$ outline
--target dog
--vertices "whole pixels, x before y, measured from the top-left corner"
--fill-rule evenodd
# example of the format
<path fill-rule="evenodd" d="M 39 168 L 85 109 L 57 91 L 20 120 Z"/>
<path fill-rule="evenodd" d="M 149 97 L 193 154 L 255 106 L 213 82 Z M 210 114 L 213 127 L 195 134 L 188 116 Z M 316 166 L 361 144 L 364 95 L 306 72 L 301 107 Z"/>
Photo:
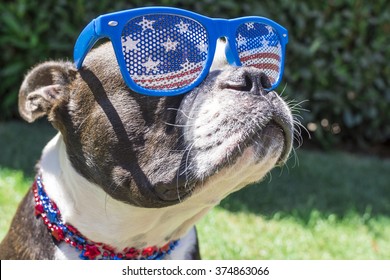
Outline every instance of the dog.
<path fill-rule="evenodd" d="M 76 69 L 73 63 L 64 61 L 49 61 L 36 66 L 26 76 L 19 93 L 19 112 L 28 123 L 45 116 L 59 132 L 45 147 L 36 168 L 40 179 L 28 192 L 19 206 L 6 236 L 0 246 L 0 259 L 47 259 L 112 258 L 122 258 L 129 255 L 146 259 L 153 254 L 165 259 L 200 259 L 199 248 L 195 225 L 207 212 L 229 194 L 260 180 L 275 166 L 284 164 L 291 152 L 294 129 L 291 111 L 285 101 L 274 91 L 265 91 L 268 82 L 264 73 L 253 67 L 229 66 L 224 53 L 224 42 L 219 40 L 216 54 L 209 74 L 198 87 L 182 95 L 157 97 L 142 95 L 131 91 L 122 79 L 111 43 L 105 43 L 89 52 L 82 69 Z M 47 195 L 59 210 L 63 224 L 69 225 L 69 236 L 57 229 L 35 204 L 41 197 L 39 186 L 44 186 L 43 196 Z M 96 243 L 88 245 L 86 240 Z"/>

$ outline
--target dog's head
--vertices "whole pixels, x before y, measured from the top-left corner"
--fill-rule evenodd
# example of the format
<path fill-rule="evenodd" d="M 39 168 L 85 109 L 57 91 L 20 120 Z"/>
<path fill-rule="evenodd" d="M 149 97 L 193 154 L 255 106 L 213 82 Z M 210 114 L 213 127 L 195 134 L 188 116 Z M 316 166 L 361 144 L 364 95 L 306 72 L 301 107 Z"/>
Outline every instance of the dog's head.
<path fill-rule="evenodd" d="M 285 162 L 291 150 L 293 130 L 293 120 L 288 106 L 275 91 L 265 92 L 269 82 L 265 74 L 253 67 L 233 67 L 227 63 L 222 53 L 217 52 L 212 69 L 201 85 L 186 94 L 168 97 L 156 97 L 141 95 L 130 90 L 123 81 L 111 44 L 107 43 L 89 53 L 81 69 L 77 70 L 71 62 L 49 62 L 36 66 L 26 77 L 19 94 L 19 109 L 23 118 L 30 122 L 45 115 L 62 134 L 70 162 L 81 175 L 102 188 L 113 198 L 136 206 L 157 208 L 173 205 L 199 197 L 207 198 L 215 203 L 228 194 L 248 184 L 259 180 L 274 166 Z"/>

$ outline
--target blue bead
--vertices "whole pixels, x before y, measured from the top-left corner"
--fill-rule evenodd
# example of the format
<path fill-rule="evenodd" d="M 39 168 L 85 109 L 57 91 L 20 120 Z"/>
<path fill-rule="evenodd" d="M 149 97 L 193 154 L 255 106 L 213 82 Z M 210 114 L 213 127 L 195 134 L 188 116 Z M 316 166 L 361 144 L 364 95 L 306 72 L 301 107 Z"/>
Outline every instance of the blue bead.
<path fill-rule="evenodd" d="M 76 236 L 73 237 L 77 240 L 75 241 L 77 241 L 82 244 L 86 243 L 86 241 L 82 238 L 81 237 L 76 235 Z"/>
<path fill-rule="evenodd" d="M 88 260 L 88 257 L 84 256 L 85 250 L 83 250 L 79 256 L 80 259 L 84 260 Z"/>
<path fill-rule="evenodd" d="M 155 253 L 150 256 L 146 258 L 149 260 L 157 258 L 155 257 L 158 256 L 158 252 Z"/>
<path fill-rule="evenodd" d="M 161 253 L 157 254 L 158 255 L 154 258 L 157 260 L 161 260 L 165 255 L 165 253 Z"/>
<path fill-rule="evenodd" d="M 57 221 L 57 216 L 56 214 L 52 212 L 48 212 L 47 215 L 47 216 L 50 221 L 51 222 L 53 223 Z"/>

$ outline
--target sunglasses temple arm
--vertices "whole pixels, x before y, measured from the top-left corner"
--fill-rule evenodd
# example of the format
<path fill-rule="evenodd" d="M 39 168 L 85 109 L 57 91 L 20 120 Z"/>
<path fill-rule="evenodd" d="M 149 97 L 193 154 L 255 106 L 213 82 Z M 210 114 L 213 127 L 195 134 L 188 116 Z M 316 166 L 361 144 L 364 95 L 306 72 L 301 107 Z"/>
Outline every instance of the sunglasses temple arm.
<path fill-rule="evenodd" d="M 92 20 L 83 30 L 79 36 L 75 44 L 74 49 L 74 61 L 77 69 L 80 69 L 85 58 L 87 54 L 100 37 L 96 32 L 95 28 L 95 24 L 96 20 Z"/>

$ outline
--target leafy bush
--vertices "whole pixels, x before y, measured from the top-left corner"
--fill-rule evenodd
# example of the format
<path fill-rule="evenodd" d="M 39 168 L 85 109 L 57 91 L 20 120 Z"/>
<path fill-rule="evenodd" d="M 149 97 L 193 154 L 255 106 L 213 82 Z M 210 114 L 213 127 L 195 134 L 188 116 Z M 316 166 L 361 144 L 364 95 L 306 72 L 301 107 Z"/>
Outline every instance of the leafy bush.
<path fill-rule="evenodd" d="M 288 47 L 287 68 L 286 72 L 287 94 L 291 94 L 297 98 L 310 100 L 307 106 L 311 113 L 305 115 L 305 121 L 314 132 L 315 139 L 319 141 L 324 145 L 329 145 L 340 141 L 356 143 L 360 146 L 383 143 L 390 140 L 390 61 L 390 5 L 388 1 L 382 0 L 373 2 L 349 0 L 334 1 L 305 1 L 308 3 L 292 4 L 284 2 L 280 10 L 281 19 L 289 28 L 291 35 L 291 43 Z M 276 12 L 272 17 L 278 17 Z"/>
<path fill-rule="evenodd" d="M 78 34 L 90 20 L 100 14 L 122 9 L 155 4 L 185 8 L 214 17 L 234 17 L 248 15 L 260 15 L 272 18 L 289 29 L 290 41 L 288 45 L 285 75 L 280 90 L 287 86 L 284 95 L 297 100 L 309 100 L 303 106 L 310 111 L 304 114 L 304 123 L 313 133 L 314 139 L 325 146 L 344 141 L 361 145 L 385 143 L 390 141 L 390 63 L 390 3 L 386 0 L 369 1 L 357 0 L 348 0 L 318 1 L 314 0 L 298 1 L 283 0 L 275 1 L 260 1 L 208 0 L 186 1 L 172 0 L 150 1 L 135 0 L 131 1 L 125 0 L 116 1 L 58 0 L 42 1 L 17 0 L 0 2 L 1 13 L 0 22 L 1 67 L 0 72 L 0 121 L 17 116 L 17 93 L 25 72 L 35 64 L 48 59 L 71 58 L 73 46 Z"/>

